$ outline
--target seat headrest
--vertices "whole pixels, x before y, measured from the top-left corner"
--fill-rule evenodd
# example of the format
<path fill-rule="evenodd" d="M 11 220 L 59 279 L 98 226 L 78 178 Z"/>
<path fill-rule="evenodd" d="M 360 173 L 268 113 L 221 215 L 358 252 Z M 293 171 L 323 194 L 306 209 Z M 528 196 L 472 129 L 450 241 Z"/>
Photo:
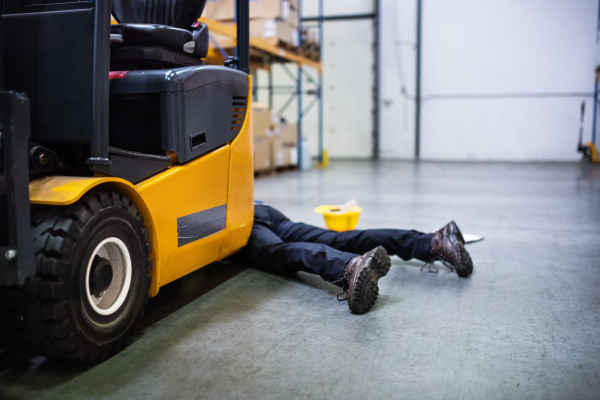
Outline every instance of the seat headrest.
<path fill-rule="evenodd" d="M 191 26 L 201 15 L 206 4 L 206 0 L 113 0 L 113 5 L 112 9 L 113 15 L 118 22 L 123 23 L 160 24 L 189 30 Z"/>

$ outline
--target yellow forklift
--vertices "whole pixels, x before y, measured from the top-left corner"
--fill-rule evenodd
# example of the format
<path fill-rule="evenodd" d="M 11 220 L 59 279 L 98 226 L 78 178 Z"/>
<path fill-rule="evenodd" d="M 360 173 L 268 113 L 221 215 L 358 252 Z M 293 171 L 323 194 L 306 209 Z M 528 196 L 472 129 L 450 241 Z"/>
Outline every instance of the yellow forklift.
<path fill-rule="evenodd" d="M 127 345 L 150 297 L 158 295 L 160 287 L 206 265 L 231 255 L 247 243 L 253 220 L 253 144 L 250 125 L 249 24 L 248 1 L 236 0 L 237 53 L 222 66 L 204 65 L 209 40 L 207 26 L 198 22 L 207 0 L 0 0 L 0 271 L 0 284 L 4 293 L 3 302 L 9 307 L 15 322 L 44 356 L 95 363 L 115 354 Z M 111 13 L 119 23 L 111 26 Z"/>

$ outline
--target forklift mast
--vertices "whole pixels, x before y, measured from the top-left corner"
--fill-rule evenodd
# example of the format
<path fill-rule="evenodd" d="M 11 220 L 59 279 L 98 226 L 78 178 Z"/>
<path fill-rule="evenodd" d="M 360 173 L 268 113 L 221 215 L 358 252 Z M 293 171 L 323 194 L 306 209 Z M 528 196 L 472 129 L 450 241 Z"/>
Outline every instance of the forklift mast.
<path fill-rule="evenodd" d="M 249 56 L 250 52 L 249 45 L 249 1 L 241 0 L 236 0 L 237 45 L 237 55 L 239 59 L 239 63 L 238 68 L 249 75 Z"/>
<path fill-rule="evenodd" d="M 13 0 L 3 0 L 2 28 L 5 39 L 3 45 L 6 56 L 4 62 L 5 90 L 26 93 L 30 100 L 31 110 L 31 140 L 44 145 L 55 146 L 66 144 L 77 144 L 86 146 L 89 150 L 85 162 L 89 165 L 109 165 L 108 152 L 108 89 L 111 2 L 99 0 L 84 2 Z"/>

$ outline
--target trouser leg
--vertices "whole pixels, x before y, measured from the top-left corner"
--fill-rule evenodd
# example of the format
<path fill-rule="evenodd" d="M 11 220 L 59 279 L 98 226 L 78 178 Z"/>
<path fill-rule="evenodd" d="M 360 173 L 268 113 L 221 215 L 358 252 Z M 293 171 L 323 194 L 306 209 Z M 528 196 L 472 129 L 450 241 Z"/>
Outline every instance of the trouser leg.
<path fill-rule="evenodd" d="M 339 250 L 320 243 L 286 243 L 267 227 L 254 223 L 248 245 L 244 248 L 236 259 L 251 267 L 278 274 L 287 275 L 300 271 L 317 274 L 327 281 L 334 281 L 340 278 L 345 267 L 349 260 L 356 256 L 356 254 Z"/>
<path fill-rule="evenodd" d="M 378 246 L 383 246 L 389 255 L 396 255 L 405 260 L 414 258 L 427 261 L 431 258 L 430 250 L 433 234 L 426 234 L 413 230 L 409 231 L 392 229 L 357 230 L 342 232 L 330 231 L 304 224 L 293 224 L 285 234 L 281 235 L 285 241 L 302 241 L 325 244 L 342 251 L 347 251 L 351 249 L 356 252 L 362 254 Z"/>
<path fill-rule="evenodd" d="M 427 234 L 413 230 L 382 229 L 364 230 L 357 230 L 342 232 L 337 232 L 323 229 L 302 223 L 295 223 L 286 218 L 283 214 L 271 207 L 265 206 L 255 206 L 255 214 L 259 219 L 269 221 L 272 230 L 285 242 L 298 242 L 321 243 L 342 251 L 352 252 L 362 254 L 378 246 L 383 246 L 390 255 L 397 255 L 405 260 L 415 258 L 425 261 L 429 261 L 431 257 L 430 251 L 433 234 Z"/>

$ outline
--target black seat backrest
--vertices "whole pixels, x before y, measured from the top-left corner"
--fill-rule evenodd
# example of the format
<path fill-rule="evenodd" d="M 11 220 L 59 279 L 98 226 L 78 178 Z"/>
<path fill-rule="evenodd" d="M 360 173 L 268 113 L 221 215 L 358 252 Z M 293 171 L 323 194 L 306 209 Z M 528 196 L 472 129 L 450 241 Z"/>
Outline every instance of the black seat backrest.
<path fill-rule="evenodd" d="M 206 4 L 206 0 L 113 0 L 113 14 L 119 23 L 125 23 L 160 24 L 189 30 L 191 26 L 201 15 Z"/>

